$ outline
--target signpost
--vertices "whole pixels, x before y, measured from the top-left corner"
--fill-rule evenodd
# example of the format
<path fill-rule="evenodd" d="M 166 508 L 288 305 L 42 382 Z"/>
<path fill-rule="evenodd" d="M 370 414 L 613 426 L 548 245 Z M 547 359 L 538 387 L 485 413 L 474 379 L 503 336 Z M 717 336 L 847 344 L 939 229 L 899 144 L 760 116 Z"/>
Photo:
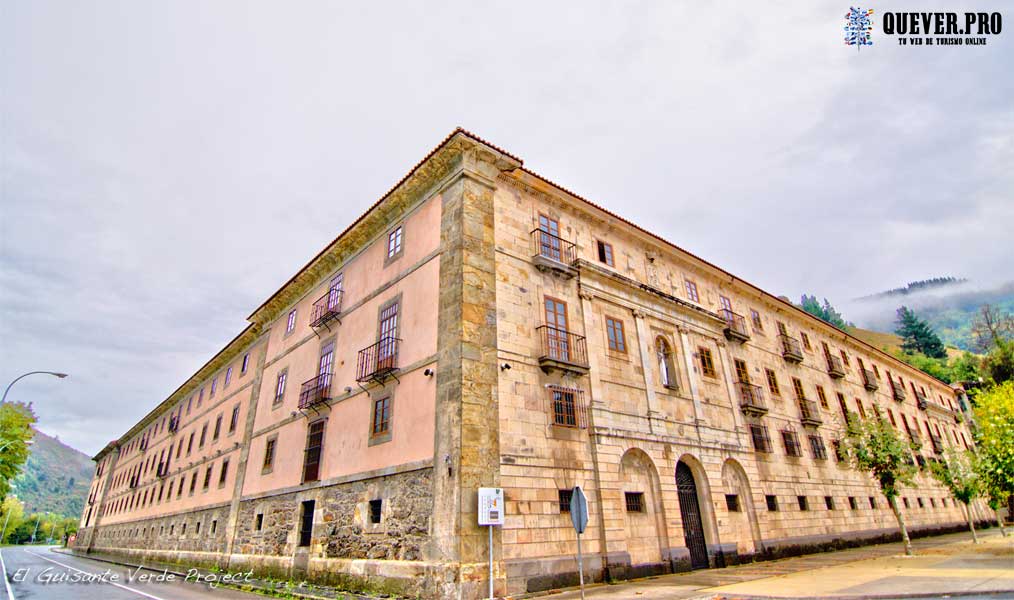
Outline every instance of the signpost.
<path fill-rule="evenodd" d="M 585 530 L 588 520 L 588 510 L 587 499 L 581 487 L 576 485 L 573 490 L 570 505 L 570 514 L 572 523 L 577 534 L 577 555 L 579 571 L 579 577 L 581 597 L 584 600 L 585 596 L 583 573 L 583 562 L 581 544 L 581 535 Z"/>
<path fill-rule="evenodd" d="M 502 488 L 478 488 L 478 525 L 488 527 L 489 551 L 489 596 L 490 600 L 494 599 L 493 552 L 493 527 L 504 525 L 504 501 Z"/>

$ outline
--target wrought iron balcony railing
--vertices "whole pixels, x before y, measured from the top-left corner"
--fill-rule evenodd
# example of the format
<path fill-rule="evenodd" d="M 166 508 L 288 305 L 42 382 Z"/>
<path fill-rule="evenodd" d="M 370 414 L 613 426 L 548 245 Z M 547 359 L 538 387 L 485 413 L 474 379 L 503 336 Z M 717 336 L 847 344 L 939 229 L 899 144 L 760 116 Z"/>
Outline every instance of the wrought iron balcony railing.
<path fill-rule="evenodd" d="M 300 410 L 309 409 L 321 404 L 328 402 L 331 398 L 331 389 L 332 373 L 324 373 L 312 378 L 301 384 L 298 402 L 298 407 Z"/>
<path fill-rule="evenodd" d="M 839 357 L 828 354 L 825 356 L 827 364 L 827 371 L 831 378 L 838 379 L 844 378 L 846 374 L 842 361 Z"/>
<path fill-rule="evenodd" d="M 764 400 L 762 387 L 745 382 L 737 381 L 735 385 L 739 392 L 741 409 L 744 414 L 756 416 L 762 416 L 768 412 L 768 408 Z"/>
<path fill-rule="evenodd" d="M 746 322 L 744 317 L 728 309 L 723 308 L 718 312 L 725 322 L 724 333 L 727 338 L 732 341 L 745 342 L 751 338 L 747 329 Z"/>
<path fill-rule="evenodd" d="M 577 251 L 574 243 L 541 229 L 536 229 L 530 232 L 533 257 L 533 262 L 537 268 L 543 271 L 550 271 L 569 278 L 577 275 L 577 269 L 574 265 L 577 260 Z"/>
<path fill-rule="evenodd" d="M 541 353 L 538 359 L 541 368 L 547 373 L 554 369 L 577 374 L 584 374 L 589 371 L 586 341 L 585 337 L 571 332 L 547 325 L 543 325 L 535 329 L 541 341 Z"/>
<path fill-rule="evenodd" d="M 362 383 L 373 381 L 383 381 L 389 377 L 394 377 L 399 370 L 399 352 L 401 339 L 388 336 L 381 339 L 374 344 L 359 351 L 357 365 L 357 382 Z"/>
<path fill-rule="evenodd" d="M 879 387 L 875 374 L 873 371 L 864 368 L 862 371 L 863 383 L 865 388 L 869 391 L 876 391 Z"/>
<path fill-rule="evenodd" d="M 801 398 L 797 400 L 799 406 L 801 423 L 805 426 L 817 427 L 821 425 L 822 421 L 817 404 L 813 401 Z"/>
<path fill-rule="evenodd" d="M 340 324 L 341 309 L 344 292 L 344 290 L 340 288 L 330 290 L 314 302 L 311 315 L 310 326 L 316 331 L 323 328 L 330 330 L 331 324 L 336 322 Z"/>
<path fill-rule="evenodd" d="M 779 337 L 783 357 L 786 361 L 797 364 L 803 362 L 803 355 L 799 341 L 792 337 L 786 334 L 780 334 Z"/>

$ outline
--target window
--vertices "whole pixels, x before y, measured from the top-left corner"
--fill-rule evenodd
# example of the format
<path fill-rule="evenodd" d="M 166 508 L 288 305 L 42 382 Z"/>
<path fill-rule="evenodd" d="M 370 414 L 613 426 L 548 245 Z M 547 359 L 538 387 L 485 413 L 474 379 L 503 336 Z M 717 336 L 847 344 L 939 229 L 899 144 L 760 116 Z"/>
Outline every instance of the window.
<path fill-rule="evenodd" d="M 399 226 L 389 233 L 388 240 L 387 258 L 390 260 L 399 256 L 402 250 L 402 242 L 403 230 L 402 226 Z"/>
<path fill-rule="evenodd" d="M 643 492 L 625 492 L 626 512 L 644 512 Z"/>
<path fill-rule="evenodd" d="M 808 511 L 808 501 L 806 496 L 797 496 L 797 500 L 798 506 L 800 511 Z"/>
<path fill-rule="evenodd" d="M 710 349 L 702 347 L 699 347 L 698 351 L 699 353 L 699 358 L 702 370 L 702 375 L 712 378 L 716 378 L 717 374 L 714 366 Z"/>
<path fill-rule="evenodd" d="M 199 535 L 200 534 L 201 522 L 199 521 L 197 521 L 195 525 L 195 535 Z"/>
<path fill-rule="evenodd" d="M 186 414 L 189 415 L 191 411 L 192 407 L 193 400 L 193 396 L 191 396 L 188 400 L 186 410 Z"/>
<path fill-rule="evenodd" d="M 773 495 L 766 495 L 765 497 L 767 508 L 769 512 L 777 512 L 779 509 L 778 505 L 777 496 Z"/>
<path fill-rule="evenodd" d="M 570 506 L 573 494 L 573 489 L 559 489 L 558 494 L 559 510 L 561 514 L 570 512 Z"/>
<path fill-rule="evenodd" d="M 220 487 L 224 485 L 226 481 L 228 472 L 229 464 L 229 459 L 225 458 L 222 463 L 220 474 L 219 483 L 218 481 Z"/>
<path fill-rule="evenodd" d="M 194 432 L 191 432 L 189 436 L 187 447 L 187 453 L 188 457 L 191 453 L 194 439 Z"/>
<path fill-rule="evenodd" d="M 825 445 L 821 436 L 816 434 L 808 436 L 811 449 L 814 458 L 818 460 L 827 460 L 827 454 Z"/>
<path fill-rule="evenodd" d="M 312 539 L 313 515 L 315 508 L 315 500 L 308 500 L 301 503 L 301 507 L 299 537 L 299 546 L 303 547 L 310 546 Z"/>
<path fill-rule="evenodd" d="M 220 413 L 216 418 L 213 434 L 213 441 L 217 441 L 219 439 L 220 433 L 223 417 L 224 416 Z"/>
<path fill-rule="evenodd" d="M 296 322 L 297 310 L 294 308 L 289 312 L 287 320 L 286 331 L 285 329 L 286 334 L 293 332 L 295 328 Z"/>
<path fill-rule="evenodd" d="M 202 488 L 205 491 L 209 489 L 212 472 L 213 466 L 209 465 L 206 469 L 202 487 Z"/>
<path fill-rule="evenodd" d="M 924 508 L 924 504 L 923 499 L 924 498 L 920 497 L 918 499 L 917 497 L 917 502 L 918 506 L 920 509 Z"/>
<path fill-rule="evenodd" d="M 783 444 L 787 455 L 794 457 L 800 457 L 802 453 L 796 432 L 788 430 L 783 430 L 781 434 L 783 440 Z"/>
<path fill-rule="evenodd" d="M 211 380 L 210 392 L 209 397 L 214 397 L 215 393 L 216 393 L 217 383 L 217 377 L 216 377 Z"/>
<path fill-rule="evenodd" d="M 213 535 L 216 533 L 217 529 L 217 520 L 212 520 L 211 525 L 211 529 L 210 533 Z"/>
<path fill-rule="evenodd" d="M 858 510 L 856 497 L 852 496 L 849 496 L 848 499 L 850 510 Z"/>
<path fill-rule="evenodd" d="M 224 387 L 228 387 L 231 381 L 232 376 L 233 368 L 232 366 L 229 366 L 226 371 L 224 379 Z"/>
<path fill-rule="evenodd" d="M 228 431 L 230 435 L 235 432 L 238 422 L 240 410 L 240 406 L 238 403 L 233 409 L 230 420 L 229 430 Z"/>
<path fill-rule="evenodd" d="M 601 262 L 610 266 L 614 266 L 613 251 L 612 246 L 608 243 L 600 241 L 597 241 L 598 260 Z"/>
<path fill-rule="evenodd" d="M 840 354 L 845 367 L 847 368 L 850 367 L 849 359 L 848 355 L 845 350 L 840 350 Z"/>
<path fill-rule="evenodd" d="M 262 471 L 270 471 L 273 467 L 273 463 L 277 441 L 277 438 L 273 437 L 266 440 L 265 453 L 262 466 Z"/>
<path fill-rule="evenodd" d="M 759 424 L 749 424 L 753 446 L 757 452 L 770 453 L 771 449 L 770 439 L 768 435 L 767 427 Z"/>
<path fill-rule="evenodd" d="M 825 496 L 824 499 L 827 510 L 835 510 L 835 506 L 834 501 L 832 496 Z"/>
<path fill-rule="evenodd" d="M 750 381 L 748 369 L 746 364 L 744 360 L 738 359 L 734 359 L 734 365 L 738 382 L 749 383 Z"/>
<path fill-rule="evenodd" d="M 828 401 L 823 387 L 817 384 L 816 388 L 819 401 L 822 408 L 826 409 L 830 408 L 829 407 Z"/>
<path fill-rule="evenodd" d="M 906 497 L 903 498 L 903 503 L 905 508 L 908 509 L 910 508 L 910 503 L 908 498 Z"/>
<path fill-rule="evenodd" d="M 247 372 L 249 364 L 249 353 L 245 353 L 242 359 L 241 368 L 241 376 Z"/>
<path fill-rule="evenodd" d="M 582 391 L 575 389 L 565 388 L 552 385 L 549 389 L 553 416 L 553 425 L 575 428 L 581 428 L 585 426 L 583 406 L 581 399 Z"/>
<path fill-rule="evenodd" d="M 381 522 L 382 512 L 382 499 L 369 500 L 369 513 L 370 523 L 374 524 L 378 524 Z"/>
<path fill-rule="evenodd" d="M 263 526 L 263 513 L 258 513 L 255 518 L 255 531 L 261 531 Z"/>
<path fill-rule="evenodd" d="M 195 470 L 192 475 L 189 490 L 189 495 L 193 495 L 196 487 L 196 483 L 198 474 L 196 470 Z"/>
<path fill-rule="evenodd" d="M 806 332 L 801 331 L 800 336 L 805 350 L 810 350 L 812 349 L 809 338 Z"/>
<path fill-rule="evenodd" d="M 283 370 L 278 374 L 276 382 L 276 391 L 273 404 L 280 404 L 284 396 L 287 378 L 287 370 Z"/>
<path fill-rule="evenodd" d="M 209 423 L 205 422 L 202 427 L 201 434 L 199 442 L 199 448 L 203 448 L 206 440 L 206 436 L 208 428 L 208 424 Z"/>
<path fill-rule="evenodd" d="M 391 399 L 390 396 L 374 400 L 373 413 L 373 422 L 371 432 L 371 436 L 379 436 L 389 432 L 390 428 L 390 403 Z"/>
<path fill-rule="evenodd" d="M 778 382 L 775 373 L 772 369 L 766 368 L 765 371 L 767 381 L 770 393 L 774 396 L 780 396 L 780 390 Z"/>
<path fill-rule="evenodd" d="M 696 303 L 699 303 L 699 298 L 698 291 L 696 283 L 690 280 L 686 280 L 686 287 L 688 299 Z"/>
<path fill-rule="evenodd" d="M 793 388 L 797 399 L 802 400 L 806 399 L 805 393 L 803 389 L 801 381 L 799 378 L 793 377 L 792 380 Z"/>
<path fill-rule="evenodd" d="M 609 349 L 618 352 L 626 352 L 623 322 L 619 320 L 610 317 L 606 317 L 606 326 Z"/>
<path fill-rule="evenodd" d="M 656 352 L 659 365 L 659 369 L 662 385 L 668 388 L 676 388 L 676 373 L 669 344 L 662 336 L 656 337 Z"/>
<path fill-rule="evenodd" d="M 199 392 L 197 406 L 200 407 L 203 401 L 205 387 L 202 387 Z"/>
<path fill-rule="evenodd" d="M 308 426 L 307 440 L 304 455 L 303 482 L 317 481 L 319 477 L 319 466 L 323 442 L 324 420 L 318 420 Z"/>
<path fill-rule="evenodd" d="M 762 332 L 763 330 L 763 324 L 759 312 L 753 309 L 750 310 L 752 323 L 755 331 Z"/>
<path fill-rule="evenodd" d="M 727 508 L 729 512 L 740 512 L 740 508 L 739 504 L 738 495 L 734 494 L 726 494 L 725 497 Z"/>
<path fill-rule="evenodd" d="M 177 491 L 177 498 L 179 498 L 182 494 L 184 489 L 185 481 L 185 477 L 181 477 L 179 481 L 179 483 Z"/>

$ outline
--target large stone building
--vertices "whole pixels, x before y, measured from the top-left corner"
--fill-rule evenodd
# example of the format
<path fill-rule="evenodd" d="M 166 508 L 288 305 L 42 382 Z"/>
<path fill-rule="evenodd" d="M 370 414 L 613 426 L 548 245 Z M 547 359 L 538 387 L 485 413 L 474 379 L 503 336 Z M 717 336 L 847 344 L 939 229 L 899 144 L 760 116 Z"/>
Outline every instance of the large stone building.
<path fill-rule="evenodd" d="M 576 580 L 575 535 L 567 513 L 571 489 L 580 484 L 589 496 L 591 520 L 583 537 L 588 575 L 597 579 L 712 566 L 882 538 L 896 531 L 894 515 L 869 478 L 836 460 L 835 446 L 847 411 L 868 418 L 881 413 L 906 435 L 922 442 L 918 462 L 972 444 L 961 393 L 524 168 L 521 160 L 461 129 L 451 134 L 391 190 L 251 314 L 247 328 L 129 431 L 100 451 L 76 549 L 298 576 L 430 597 L 479 597 L 487 586 L 487 532 L 477 525 L 477 487 L 496 486 L 506 490 L 506 524 L 494 532 L 495 585 L 499 595 L 544 589 Z M 962 526 L 964 513 L 924 471 L 903 495 L 905 517 L 915 532 Z"/>

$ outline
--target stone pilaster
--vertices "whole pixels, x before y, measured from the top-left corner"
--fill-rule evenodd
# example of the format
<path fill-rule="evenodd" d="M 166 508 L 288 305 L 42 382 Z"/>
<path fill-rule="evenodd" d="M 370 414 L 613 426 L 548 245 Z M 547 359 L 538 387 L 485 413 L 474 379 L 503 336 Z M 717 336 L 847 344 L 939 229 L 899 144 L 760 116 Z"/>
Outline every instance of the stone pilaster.
<path fill-rule="evenodd" d="M 645 313 L 641 310 L 635 308 L 632 312 L 636 329 L 640 357 L 648 411 L 649 428 L 652 433 L 665 433 L 665 424 L 655 422 L 664 416 L 659 409 L 655 390 L 654 361 L 652 347 L 652 341 L 645 323 Z"/>
<path fill-rule="evenodd" d="M 696 424 L 703 424 L 703 408 L 701 404 L 700 392 L 697 378 L 695 375 L 695 363 L 693 357 L 693 350 L 690 344 L 687 330 L 681 327 L 679 330 L 679 338 L 686 365 L 690 388 L 694 409 L 694 420 Z"/>
<path fill-rule="evenodd" d="M 438 312 L 436 419 L 434 451 L 434 506 L 431 524 L 431 539 L 424 558 L 450 562 L 452 571 L 438 581 L 440 598 L 477 598 L 483 596 L 488 585 L 487 568 L 487 531 L 477 525 L 477 488 L 499 486 L 499 431 L 494 216 L 493 195 L 499 157 L 479 147 L 464 147 L 458 168 L 448 179 L 442 190 L 440 289 Z M 499 555 L 500 534 L 494 531 L 494 553 Z M 502 579 L 497 586 L 504 589 Z"/>

